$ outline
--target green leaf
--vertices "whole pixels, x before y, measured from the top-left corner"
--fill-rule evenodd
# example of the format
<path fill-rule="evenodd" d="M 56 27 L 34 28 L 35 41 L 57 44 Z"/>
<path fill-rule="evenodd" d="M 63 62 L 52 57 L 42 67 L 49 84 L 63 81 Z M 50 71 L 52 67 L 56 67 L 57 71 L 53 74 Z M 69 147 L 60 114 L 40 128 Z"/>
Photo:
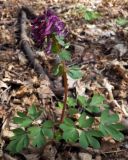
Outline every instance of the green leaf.
<path fill-rule="evenodd" d="M 84 13 L 84 19 L 88 21 L 92 21 L 99 18 L 100 16 L 100 14 L 98 12 L 86 10 Z"/>
<path fill-rule="evenodd" d="M 60 123 L 60 127 L 59 125 L 60 129 L 63 129 L 61 130 L 66 131 L 70 130 L 71 127 L 75 127 L 74 126 L 70 126 L 66 124 L 62 123 L 61 125 Z"/>
<path fill-rule="evenodd" d="M 15 140 L 11 141 L 10 142 L 7 146 L 6 149 L 8 150 L 13 154 L 14 154 L 18 151 L 16 151 L 16 147 L 17 141 Z"/>
<path fill-rule="evenodd" d="M 122 130 L 126 128 L 121 124 L 119 123 L 116 124 L 111 124 L 112 127 L 118 130 Z"/>
<path fill-rule="evenodd" d="M 14 117 L 13 119 L 13 123 L 17 124 L 21 124 L 22 123 L 24 119 L 20 117 Z"/>
<path fill-rule="evenodd" d="M 92 112 L 97 113 L 101 112 L 100 111 L 100 108 L 96 106 L 87 106 L 86 110 L 92 113 Z"/>
<path fill-rule="evenodd" d="M 62 61 L 65 60 L 63 61 L 67 61 L 71 60 L 71 55 L 69 51 L 63 49 L 60 53 L 59 56 Z"/>
<path fill-rule="evenodd" d="M 14 153 L 18 153 L 22 151 L 22 150 L 28 146 L 29 142 L 28 136 L 26 133 L 24 134 L 17 135 L 12 137 L 12 139 L 7 147 L 7 148 L 10 152 L 14 154 Z"/>
<path fill-rule="evenodd" d="M 74 125 L 74 123 L 71 119 L 67 118 L 65 118 L 63 123 L 61 124 L 60 124 L 59 128 L 63 130 L 63 135 L 62 136 L 65 141 L 74 142 L 78 140 L 79 135 L 77 130 Z"/>
<path fill-rule="evenodd" d="M 58 108 L 62 109 L 64 105 L 62 102 L 58 102 L 57 105 Z"/>
<path fill-rule="evenodd" d="M 46 141 L 42 134 L 38 134 L 37 136 L 32 139 L 32 144 L 34 147 L 38 147 L 39 148 L 45 145 L 46 143 Z"/>
<path fill-rule="evenodd" d="M 101 15 L 99 15 L 101 14 L 95 11 L 91 11 L 87 10 L 85 6 L 81 5 L 82 6 L 79 6 L 78 12 L 81 13 L 86 21 L 92 21 L 96 19 L 100 18 Z"/>
<path fill-rule="evenodd" d="M 87 148 L 89 145 L 96 149 L 100 148 L 100 144 L 99 141 L 94 137 L 102 137 L 103 136 L 101 132 L 96 130 L 91 130 L 87 131 L 83 131 L 80 133 L 80 137 L 79 140 L 80 144 L 83 148 Z"/>
<path fill-rule="evenodd" d="M 25 118 L 20 125 L 22 127 L 28 127 L 33 121 L 29 118 Z"/>
<path fill-rule="evenodd" d="M 94 121 L 94 118 L 91 117 L 87 119 L 86 116 L 85 112 L 84 114 L 83 112 L 79 119 L 79 121 L 78 119 L 80 127 L 85 128 L 91 127 Z"/>
<path fill-rule="evenodd" d="M 64 123 L 60 124 L 59 128 L 60 127 L 63 131 L 67 131 L 66 132 L 75 127 L 73 121 L 68 118 L 65 118 Z"/>
<path fill-rule="evenodd" d="M 60 64 L 56 66 L 53 68 L 53 74 L 56 76 L 61 76 L 62 75 L 64 70 L 62 64 Z"/>
<path fill-rule="evenodd" d="M 53 138 L 54 134 L 53 135 L 53 130 L 48 128 L 42 128 L 42 131 L 43 133 L 46 138 Z"/>
<path fill-rule="evenodd" d="M 111 124 L 119 121 L 119 116 L 116 114 L 111 115 L 109 114 L 109 110 L 107 109 L 103 111 L 101 115 L 101 123 Z M 108 119 L 108 117 L 109 117 L 109 118 Z"/>
<path fill-rule="evenodd" d="M 79 96 L 77 97 L 78 103 L 82 106 L 87 106 L 87 99 L 83 96 Z"/>
<path fill-rule="evenodd" d="M 41 132 L 41 127 L 33 126 L 34 127 L 29 127 L 28 129 L 30 137 L 33 137 L 37 135 Z"/>
<path fill-rule="evenodd" d="M 102 104 L 105 99 L 104 97 L 98 94 L 95 94 L 92 98 L 90 104 L 90 106 L 97 106 L 101 104 Z"/>
<path fill-rule="evenodd" d="M 57 130 L 55 133 L 55 139 L 56 141 L 60 141 L 62 138 L 62 132 L 61 134 L 60 130 Z"/>
<path fill-rule="evenodd" d="M 29 106 L 28 113 L 33 119 L 35 119 L 40 116 L 41 112 L 38 112 L 36 107 L 34 106 L 36 105 L 32 105 L 30 108 Z"/>
<path fill-rule="evenodd" d="M 16 135 L 21 134 L 25 134 L 26 132 L 21 128 L 17 128 L 13 130 L 13 133 Z"/>
<path fill-rule="evenodd" d="M 37 112 L 35 105 L 32 105 L 32 106 L 28 108 L 28 114 L 31 115 L 35 115 Z"/>
<path fill-rule="evenodd" d="M 102 104 L 102 105 L 105 109 L 109 109 L 111 107 L 107 104 Z"/>
<path fill-rule="evenodd" d="M 75 99 L 70 97 L 68 97 L 67 100 L 67 105 L 70 107 L 75 107 L 77 104 Z"/>
<path fill-rule="evenodd" d="M 119 121 L 119 116 L 116 114 L 112 114 L 114 115 L 109 115 L 109 117 L 107 123 L 108 124 L 110 124 L 115 123 Z"/>
<path fill-rule="evenodd" d="M 17 115 L 22 118 L 26 118 L 28 116 L 22 112 L 17 112 Z"/>
<path fill-rule="evenodd" d="M 72 116 L 77 113 L 78 113 L 78 110 L 75 108 L 69 108 L 69 114 Z"/>
<path fill-rule="evenodd" d="M 100 124 L 99 128 L 102 133 L 106 136 L 110 136 L 116 140 L 118 141 L 122 141 L 124 139 L 124 135 L 117 129 L 119 128 L 115 128 L 117 127 L 113 125 L 113 124 L 108 126 L 101 124 Z"/>
<path fill-rule="evenodd" d="M 70 43 L 68 42 L 69 43 L 65 43 L 64 48 L 67 49 L 70 47 Z"/>
<path fill-rule="evenodd" d="M 78 140 L 79 136 L 78 131 L 77 132 L 76 128 L 72 127 L 71 126 L 67 132 L 67 130 L 63 132 L 63 136 L 62 134 L 64 140 L 67 141 L 72 142 L 76 142 Z"/>
<path fill-rule="evenodd" d="M 29 126 L 32 122 L 32 120 L 28 117 L 20 118 L 22 117 L 15 117 L 14 116 L 13 121 L 15 124 L 20 124 L 21 127 L 25 127 Z"/>
<path fill-rule="evenodd" d="M 88 141 L 90 145 L 91 146 L 95 149 L 96 149 L 100 148 L 100 144 L 98 140 L 96 138 L 92 137 L 93 136 L 88 134 L 87 137 Z"/>
<path fill-rule="evenodd" d="M 85 128 L 91 127 L 94 121 L 94 119 L 95 118 L 91 117 L 87 119 L 86 120 L 86 121 L 83 125 L 84 129 Z"/>
<path fill-rule="evenodd" d="M 17 144 L 16 145 L 16 150 L 17 152 L 21 152 L 24 148 L 28 146 L 29 142 L 28 136 L 25 134 L 23 136 L 22 134 Z"/>
<path fill-rule="evenodd" d="M 109 135 L 105 128 L 106 127 L 102 124 L 99 125 L 99 129 L 103 134 L 104 136 L 108 136 Z"/>
<path fill-rule="evenodd" d="M 65 46 L 64 37 L 62 36 L 55 35 L 55 37 L 58 42 L 61 46 Z"/>
<path fill-rule="evenodd" d="M 109 110 L 107 109 L 103 111 L 102 110 L 101 119 L 101 123 L 104 123 L 108 121 L 109 114 Z"/>
<path fill-rule="evenodd" d="M 116 24 L 121 26 L 125 26 L 128 25 L 128 19 L 123 18 L 119 18 L 116 20 Z"/>
<path fill-rule="evenodd" d="M 52 128 L 54 124 L 53 121 L 49 120 L 48 120 L 44 122 L 43 125 L 44 128 Z"/>
<path fill-rule="evenodd" d="M 64 40 L 61 40 L 62 37 L 61 38 L 59 38 L 59 36 L 58 37 L 59 39 L 57 40 L 56 35 L 52 37 L 53 43 L 51 48 L 52 53 L 54 53 L 54 54 L 58 54 L 60 51 L 61 50 L 61 44 L 60 44 L 61 42 L 63 43 L 62 41 Z M 60 40 L 59 40 L 60 39 Z"/>
<path fill-rule="evenodd" d="M 83 4 L 79 4 L 78 7 L 77 11 L 78 9 L 78 11 L 82 11 L 82 12 L 86 10 L 86 8 Z"/>
<path fill-rule="evenodd" d="M 31 139 L 32 144 L 34 147 L 38 147 L 39 148 L 43 146 L 46 142 L 46 141 L 42 132 L 42 129 L 39 127 L 31 127 L 27 130 L 30 132 L 29 135 Z"/>
<path fill-rule="evenodd" d="M 113 136 L 111 137 L 118 141 L 120 141 L 124 140 L 124 135 L 119 131 L 114 128 L 112 127 L 114 126 L 105 126 L 105 128 L 109 135 Z"/>
<path fill-rule="evenodd" d="M 69 118 L 65 118 L 64 121 L 65 124 L 70 126 L 74 126 L 74 124 L 73 120 Z"/>
<path fill-rule="evenodd" d="M 89 145 L 86 135 L 86 133 L 82 131 L 80 134 L 79 138 L 79 142 L 82 147 L 86 149 Z"/>
<path fill-rule="evenodd" d="M 101 131 L 92 129 L 93 130 L 89 130 L 88 133 L 88 134 L 93 136 L 94 137 L 102 137 L 103 135 Z"/>
<path fill-rule="evenodd" d="M 79 67 L 75 66 L 71 67 L 68 69 L 68 70 L 67 74 L 73 79 L 78 79 L 82 77 L 83 75 Z"/>

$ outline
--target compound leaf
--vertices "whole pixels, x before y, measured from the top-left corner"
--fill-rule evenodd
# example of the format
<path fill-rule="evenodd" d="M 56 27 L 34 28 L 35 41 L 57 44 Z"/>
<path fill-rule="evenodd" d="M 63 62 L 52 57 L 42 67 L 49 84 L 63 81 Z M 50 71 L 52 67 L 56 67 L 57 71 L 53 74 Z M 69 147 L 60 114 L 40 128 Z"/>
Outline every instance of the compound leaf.
<path fill-rule="evenodd" d="M 10 152 L 14 154 L 14 153 L 18 153 L 22 151 L 23 149 L 27 147 L 29 143 L 29 139 L 27 134 L 24 132 L 24 134 L 19 134 L 12 137 L 10 142 L 8 146 L 7 147 L 7 148 Z"/>
<path fill-rule="evenodd" d="M 24 134 L 23 136 L 22 134 L 19 140 L 16 145 L 16 150 L 17 152 L 21 152 L 22 150 L 28 146 L 29 142 L 29 140 L 27 134 Z"/>

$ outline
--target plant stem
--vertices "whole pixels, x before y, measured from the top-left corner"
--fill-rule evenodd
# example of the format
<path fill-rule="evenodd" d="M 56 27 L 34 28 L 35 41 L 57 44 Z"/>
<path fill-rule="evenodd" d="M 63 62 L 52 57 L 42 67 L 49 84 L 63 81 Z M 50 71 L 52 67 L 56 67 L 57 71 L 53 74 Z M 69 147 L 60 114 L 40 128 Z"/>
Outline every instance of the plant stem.
<path fill-rule="evenodd" d="M 67 75 L 65 67 L 65 63 L 63 61 L 63 66 L 64 70 L 63 74 L 64 86 L 64 104 L 61 116 L 60 123 L 63 123 L 64 118 L 66 109 L 67 102 L 68 92 L 68 88 Z"/>

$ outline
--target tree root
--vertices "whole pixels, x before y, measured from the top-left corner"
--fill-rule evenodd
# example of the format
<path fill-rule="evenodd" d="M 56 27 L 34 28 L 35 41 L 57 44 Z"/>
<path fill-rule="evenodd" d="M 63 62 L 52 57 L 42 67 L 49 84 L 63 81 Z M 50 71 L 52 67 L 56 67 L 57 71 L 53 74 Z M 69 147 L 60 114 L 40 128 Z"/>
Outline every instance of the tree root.
<path fill-rule="evenodd" d="M 36 17 L 36 16 L 29 8 L 23 7 L 22 7 L 19 14 L 19 23 L 20 29 L 19 27 L 20 35 L 20 45 L 21 49 L 24 53 L 30 63 L 30 65 L 34 68 L 36 72 L 39 76 L 41 75 L 42 77 L 46 77 L 46 74 L 42 66 L 36 61 L 34 53 L 31 47 L 30 46 L 29 38 L 28 37 L 26 31 L 26 24 L 27 18 L 32 19 Z"/>

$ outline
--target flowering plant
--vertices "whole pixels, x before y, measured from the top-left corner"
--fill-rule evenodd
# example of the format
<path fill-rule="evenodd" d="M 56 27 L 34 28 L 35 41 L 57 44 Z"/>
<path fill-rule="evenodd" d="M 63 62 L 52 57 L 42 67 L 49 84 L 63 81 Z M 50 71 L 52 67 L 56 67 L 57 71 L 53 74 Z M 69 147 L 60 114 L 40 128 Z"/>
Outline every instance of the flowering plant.
<path fill-rule="evenodd" d="M 32 21 L 32 37 L 35 42 L 38 46 L 41 46 L 45 44 L 46 42 L 46 49 L 47 53 L 50 53 L 52 48 L 52 46 L 56 45 L 57 46 L 58 45 L 58 47 L 59 49 L 60 47 L 61 46 L 56 43 L 58 42 L 57 41 L 55 37 L 56 36 L 62 37 L 65 38 L 67 34 L 67 30 L 64 23 L 60 19 L 52 10 L 48 10 L 44 12 L 44 14 L 39 16 Z"/>
<path fill-rule="evenodd" d="M 67 34 L 67 30 L 64 23 L 50 10 L 44 12 L 44 15 L 42 15 L 33 20 L 32 25 L 32 33 L 33 39 L 38 46 L 42 46 L 47 45 L 47 53 L 56 53 L 61 61 L 58 64 L 54 66 L 54 74 L 63 77 L 64 87 L 64 98 L 63 103 L 58 101 L 58 107 L 62 108 L 62 112 L 58 123 L 58 119 L 54 121 L 49 119 L 44 121 L 39 122 L 39 118 L 43 111 L 37 108 L 33 105 L 28 109 L 27 113 L 17 112 L 17 116 L 13 118 L 13 122 L 20 127 L 13 130 L 14 136 L 11 137 L 11 142 L 8 144 L 7 149 L 14 154 L 20 152 L 24 149 L 31 145 L 34 147 L 42 147 L 54 141 L 59 141 L 64 140 L 65 142 L 74 143 L 78 142 L 85 150 L 88 146 L 92 146 L 94 148 L 100 148 L 100 144 L 99 139 L 105 136 L 110 136 L 114 139 L 118 141 L 122 141 L 124 139 L 124 135 L 120 131 L 124 128 L 119 122 L 119 116 L 116 114 L 109 114 L 109 106 L 103 103 L 105 99 L 103 96 L 96 94 L 91 98 L 85 98 L 85 96 L 78 96 L 74 98 L 68 96 L 68 88 L 67 75 L 74 79 L 82 78 L 82 74 L 80 70 L 77 66 L 69 67 L 67 66 L 66 61 L 71 60 L 71 56 L 69 51 L 67 49 L 69 46 L 69 44 L 64 42 Z M 97 119 L 96 113 L 102 113 Z"/>
<path fill-rule="evenodd" d="M 76 66 L 70 68 L 66 66 L 66 61 L 67 61 L 71 60 L 71 56 L 69 51 L 67 51 L 68 47 L 69 47 L 69 43 L 66 43 L 65 40 L 66 37 L 68 32 L 67 31 L 66 26 L 58 16 L 51 10 L 48 10 L 44 12 L 44 14 L 39 16 L 33 20 L 32 25 L 32 35 L 33 39 L 38 46 L 42 46 L 46 45 L 46 49 L 45 47 L 47 53 L 54 53 L 58 55 L 61 62 L 56 65 L 55 65 L 53 69 L 54 75 L 62 76 L 64 81 L 64 90 L 65 88 L 64 95 L 64 105 L 61 117 L 61 122 L 63 122 L 65 110 L 66 110 L 66 105 L 67 101 L 68 91 L 67 74 L 74 79 L 77 79 L 81 77 L 82 75 L 82 74 L 79 68 Z"/>

